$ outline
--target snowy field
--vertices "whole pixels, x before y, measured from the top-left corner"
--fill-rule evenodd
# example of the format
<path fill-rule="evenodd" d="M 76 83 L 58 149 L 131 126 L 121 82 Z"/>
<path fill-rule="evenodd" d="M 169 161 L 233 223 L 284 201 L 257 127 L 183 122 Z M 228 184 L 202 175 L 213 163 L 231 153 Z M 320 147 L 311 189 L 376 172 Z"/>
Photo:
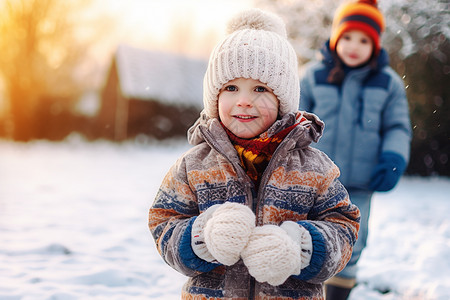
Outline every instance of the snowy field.
<path fill-rule="evenodd" d="M 119 145 L 106 142 L 87 143 L 75 136 L 62 143 L 36 142 L 26 144 L 14 143 L 0 140 L 0 300 L 18 299 L 25 300 L 53 299 L 58 300 L 87 299 L 153 299 L 170 300 L 179 299 L 180 289 L 186 278 L 166 265 L 159 256 L 147 227 L 147 213 L 163 177 L 170 166 L 189 146 L 181 142 L 155 146 L 129 143 Z M 372 213 L 369 245 L 363 255 L 360 266 L 359 284 L 352 295 L 351 300 L 399 299 L 450 300 L 450 178 L 413 178 L 407 177 L 390 193 L 375 195 Z"/>

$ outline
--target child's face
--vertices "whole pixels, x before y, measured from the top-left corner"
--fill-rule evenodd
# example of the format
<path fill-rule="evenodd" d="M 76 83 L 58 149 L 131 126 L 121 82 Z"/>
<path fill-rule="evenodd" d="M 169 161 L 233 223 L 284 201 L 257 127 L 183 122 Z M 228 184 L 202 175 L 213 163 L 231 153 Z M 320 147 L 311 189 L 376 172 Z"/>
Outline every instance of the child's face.
<path fill-rule="evenodd" d="M 361 65 L 367 62 L 370 58 L 372 54 L 373 50 L 373 41 L 367 34 L 362 31 L 358 30 L 352 30 L 343 33 L 339 39 L 336 46 L 336 51 L 341 60 L 349 67 L 356 67 Z"/>
<path fill-rule="evenodd" d="M 279 102 L 276 96 L 268 86 L 256 80 L 243 78 L 239 78 L 230 81 L 224 85 L 220 91 L 218 98 L 218 108 L 220 120 L 232 133 L 241 138 L 247 139 L 255 137 L 266 131 L 276 120 L 278 115 Z"/>

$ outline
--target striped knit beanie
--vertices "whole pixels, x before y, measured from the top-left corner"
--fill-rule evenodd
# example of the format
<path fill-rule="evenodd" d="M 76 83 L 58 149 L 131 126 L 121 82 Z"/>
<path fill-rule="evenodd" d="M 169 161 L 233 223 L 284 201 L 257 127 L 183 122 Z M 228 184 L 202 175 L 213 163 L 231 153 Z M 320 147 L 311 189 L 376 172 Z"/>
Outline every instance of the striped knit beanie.
<path fill-rule="evenodd" d="M 360 0 L 358 1 L 349 2 L 340 6 L 337 10 L 334 17 L 332 27 L 332 33 L 330 39 L 330 49 L 334 52 L 339 39 L 345 31 L 354 30 L 361 30 L 370 36 L 374 43 L 374 49 L 376 54 L 378 54 L 381 48 L 380 41 L 380 36 L 384 29 L 385 25 L 383 16 L 377 7 L 377 0 Z"/>
<path fill-rule="evenodd" d="M 272 89 L 279 101 L 279 115 L 282 116 L 288 113 L 297 111 L 299 104 L 299 84 L 297 56 L 287 37 L 285 25 L 281 18 L 273 14 L 255 8 L 244 11 L 232 18 L 228 24 L 227 31 L 228 35 L 215 47 L 211 54 L 203 85 L 203 98 L 206 114 L 211 118 L 218 118 L 218 95 L 224 84 L 237 78 L 249 78 L 260 81 Z"/>

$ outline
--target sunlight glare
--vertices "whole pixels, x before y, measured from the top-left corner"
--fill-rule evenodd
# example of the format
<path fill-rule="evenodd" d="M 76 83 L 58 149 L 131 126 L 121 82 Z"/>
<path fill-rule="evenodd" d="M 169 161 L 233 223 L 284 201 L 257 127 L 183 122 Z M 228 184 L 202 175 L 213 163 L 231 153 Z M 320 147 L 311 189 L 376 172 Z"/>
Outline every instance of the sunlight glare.
<path fill-rule="evenodd" d="M 190 43 L 195 45 L 195 40 L 203 39 L 207 34 L 209 39 L 209 44 L 214 44 L 225 34 L 225 25 L 228 19 L 234 14 L 240 11 L 253 6 L 253 0 L 220 0 L 216 1 L 202 0 L 163 0 L 149 1 L 131 0 L 126 2 L 118 0 L 108 1 L 108 8 L 118 19 L 120 31 L 117 33 L 123 41 L 139 46 L 147 47 L 150 45 L 166 49 L 174 47 L 177 43 L 177 36 L 180 37 L 180 32 L 190 34 Z M 211 42 L 211 35 L 217 38 Z M 183 41 L 188 40 L 184 36 Z"/>

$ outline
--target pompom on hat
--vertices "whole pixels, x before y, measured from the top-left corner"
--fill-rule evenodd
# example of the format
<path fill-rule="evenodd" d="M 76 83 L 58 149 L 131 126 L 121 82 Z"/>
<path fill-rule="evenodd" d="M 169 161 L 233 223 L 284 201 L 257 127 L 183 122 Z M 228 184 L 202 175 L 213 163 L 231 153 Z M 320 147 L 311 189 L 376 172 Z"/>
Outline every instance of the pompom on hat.
<path fill-rule="evenodd" d="M 285 24 L 281 18 L 271 13 L 254 8 L 241 12 L 229 21 L 227 28 L 228 35 L 215 47 L 211 54 L 203 85 L 203 92 L 204 110 L 209 118 L 218 118 L 218 107 L 217 103 L 220 90 L 226 83 L 237 78 L 249 78 L 260 81 L 270 87 L 280 102 L 279 111 L 279 116 L 298 111 L 300 90 L 299 84 L 297 54 L 287 39 Z"/>
<path fill-rule="evenodd" d="M 370 36 L 374 43 L 374 49 L 376 54 L 378 54 L 381 48 L 380 41 L 380 36 L 386 27 L 382 13 L 378 9 L 376 0 L 360 0 L 358 1 L 354 1 L 342 4 L 337 10 L 334 16 L 332 27 L 332 31 L 330 39 L 330 50 L 335 51 L 338 40 L 344 32 L 351 30 L 361 30 Z"/>

